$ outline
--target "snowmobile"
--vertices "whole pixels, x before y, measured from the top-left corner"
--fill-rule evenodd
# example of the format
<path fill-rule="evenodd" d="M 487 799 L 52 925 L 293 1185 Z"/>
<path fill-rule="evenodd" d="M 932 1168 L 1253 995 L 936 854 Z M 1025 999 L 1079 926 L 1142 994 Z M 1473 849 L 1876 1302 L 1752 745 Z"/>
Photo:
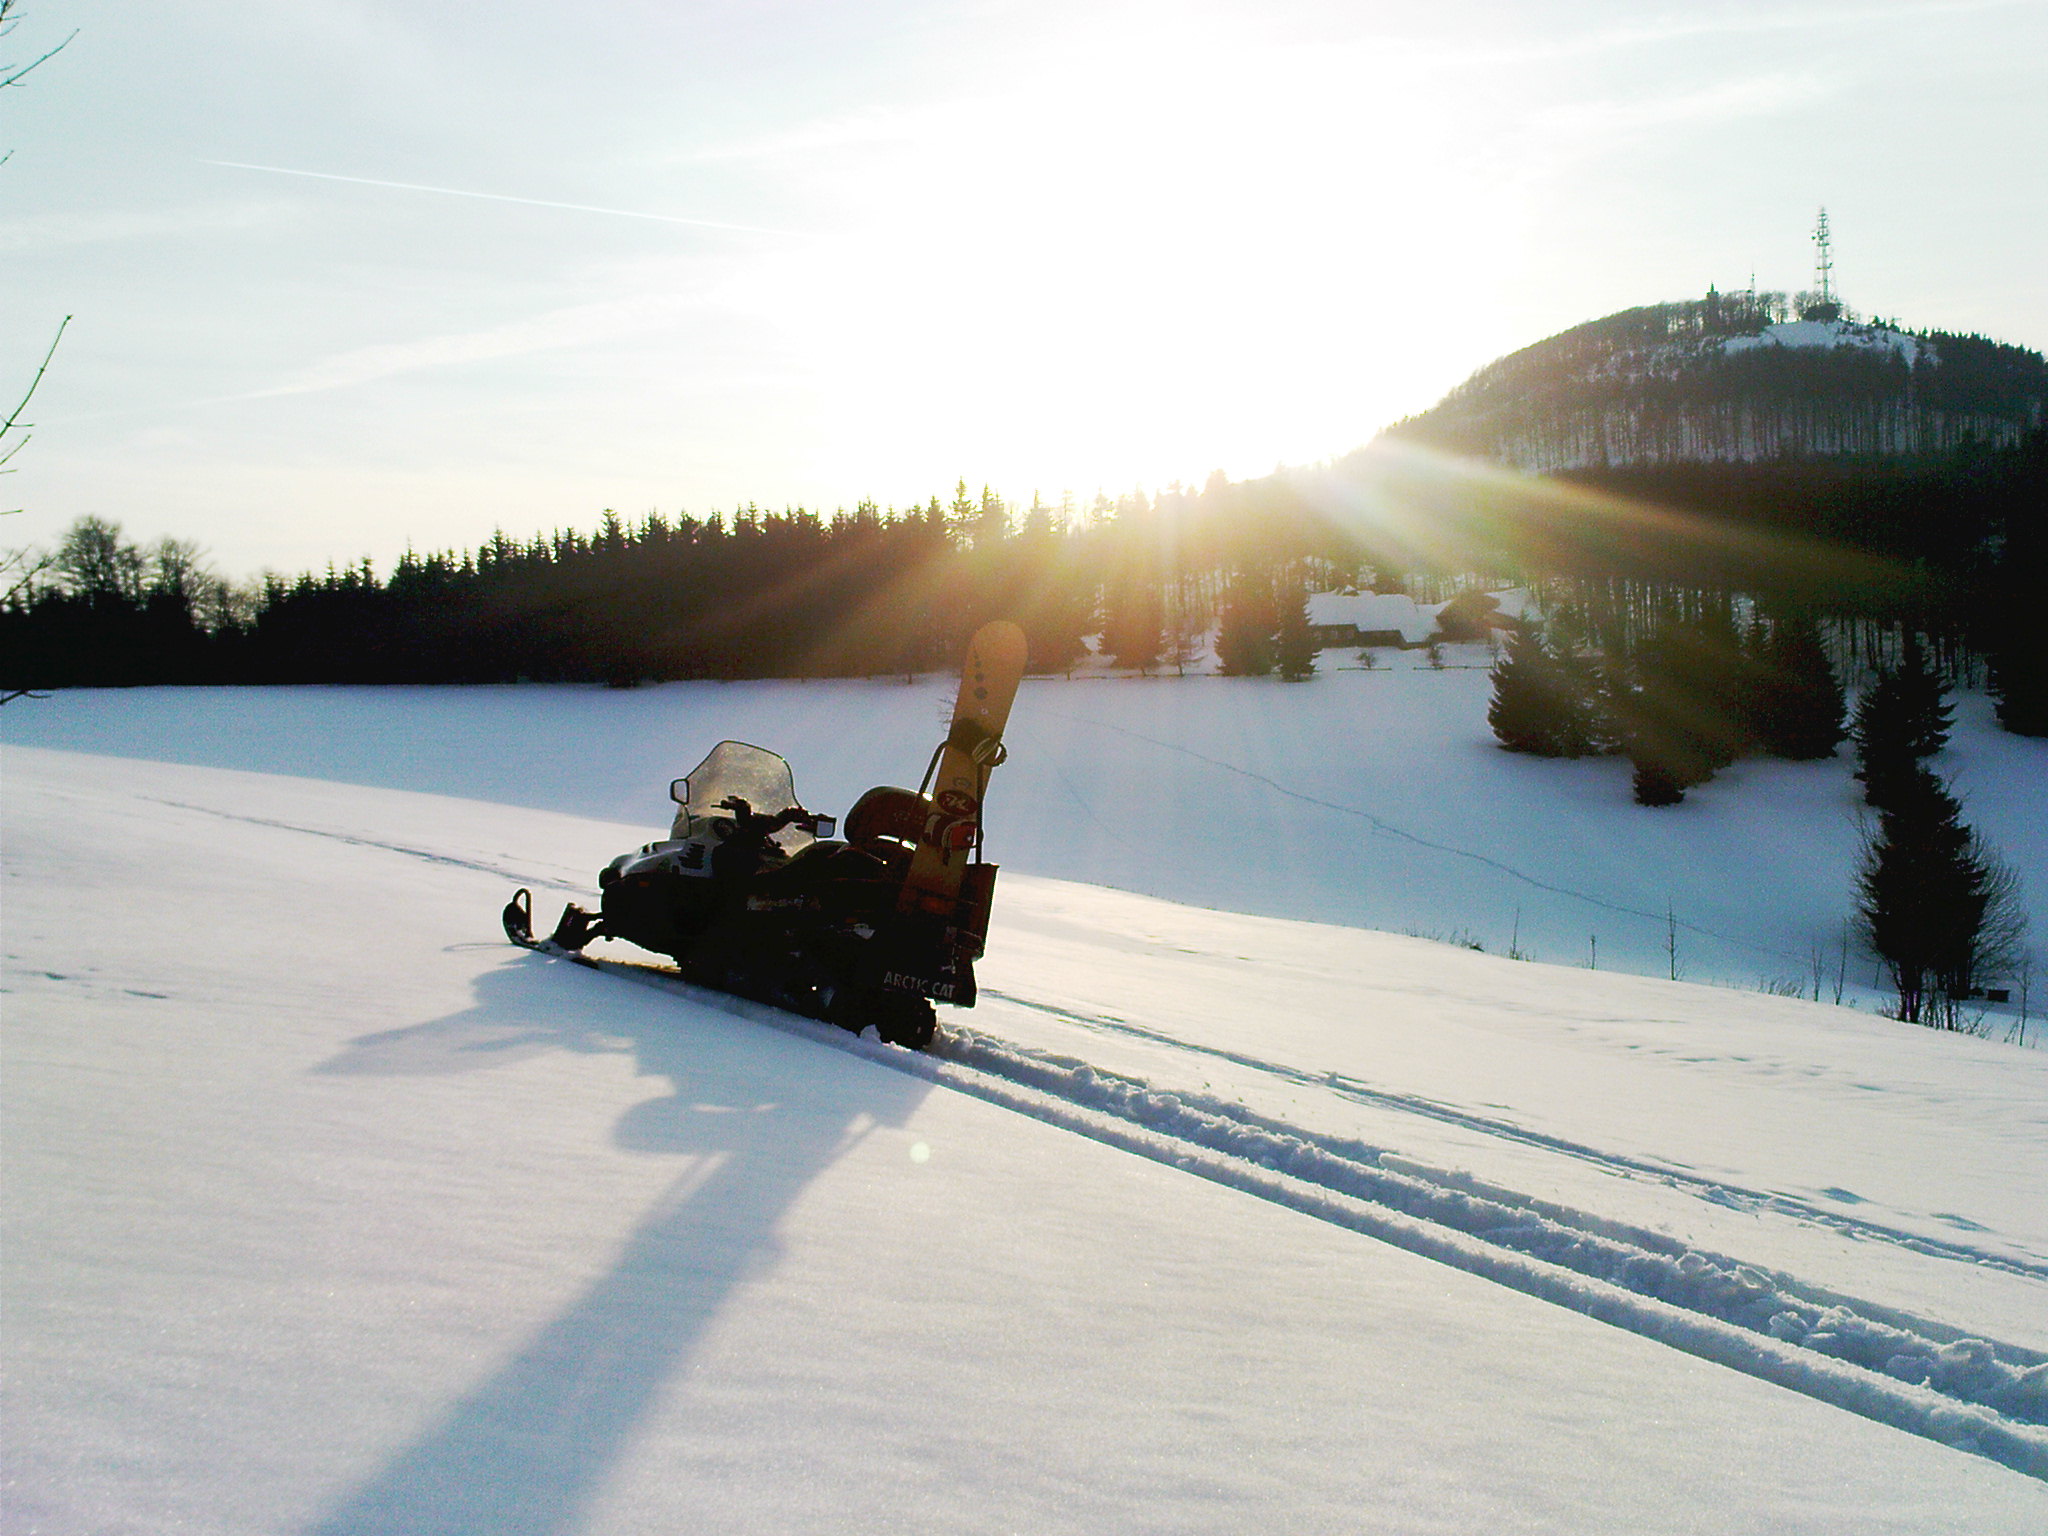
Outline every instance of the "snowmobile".
<path fill-rule="evenodd" d="M 787 761 L 768 749 L 725 740 L 669 789 L 677 808 L 668 838 L 618 856 L 598 874 L 599 911 L 570 904 L 547 939 L 534 937 L 530 891 L 521 887 L 502 912 L 506 936 L 524 947 L 576 957 L 597 938 L 622 939 L 674 960 L 686 980 L 861 1031 L 873 1025 L 882 1039 L 917 1050 L 935 1035 L 934 1001 L 970 1008 L 977 998 L 973 964 L 983 954 L 997 866 L 983 861 L 981 807 L 990 774 L 1006 755 L 1001 736 L 1022 670 L 1025 639 L 1016 625 L 999 620 L 974 636 L 949 732 L 934 753 L 917 791 L 878 785 L 859 797 L 840 826 L 800 805 Z"/>

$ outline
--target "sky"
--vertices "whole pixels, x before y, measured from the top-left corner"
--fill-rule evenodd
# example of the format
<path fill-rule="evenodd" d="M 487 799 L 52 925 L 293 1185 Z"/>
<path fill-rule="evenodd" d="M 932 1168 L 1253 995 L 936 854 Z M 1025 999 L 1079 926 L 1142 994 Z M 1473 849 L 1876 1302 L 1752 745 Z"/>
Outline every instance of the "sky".
<path fill-rule="evenodd" d="M 1248 476 L 1345 454 L 1501 354 L 1615 309 L 1729 288 L 1811 286 L 1815 213 L 1829 210 L 1839 290 L 1862 312 L 2048 347 L 2048 7 L 2035 0 L 1452 1 L 1426 6 L 1344 0 L 1027 3 L 617 0 L 477 7 L 436 0 L 24 0 L 0 58 L 17 64 L 72 39 L 0 103 L 0 381 L 12 405 L 65 316 L 74 317 L 33 406 L 34 438 L 0 483 L 0 545 L 53 541 L 79 515 L 113 518 L 135 539 L 192 538 L 227 576 L 296 570 L 593 524 L 603 514 L 918 503 L 964 479 L 1020 502 Z"/>

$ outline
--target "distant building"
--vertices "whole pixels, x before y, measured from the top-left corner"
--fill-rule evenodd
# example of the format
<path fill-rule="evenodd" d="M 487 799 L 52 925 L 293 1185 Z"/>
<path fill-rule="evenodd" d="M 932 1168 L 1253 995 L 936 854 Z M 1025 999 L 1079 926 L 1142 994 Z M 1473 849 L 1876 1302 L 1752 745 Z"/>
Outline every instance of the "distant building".
<path fill-rule="evenodd" d="M 1307 599 L 1309 628 L 1317 646 L 1415 647 L 1426 644 L 1437 628 L 1434 614 L 1420 609 L 1411 596 L 1403 593 L 1382 594 L 1347 591 L 1311 594 Z"/>
<path fill-rule="evenodd" d="M 1463 643 L 1488 641 L 1498 630 L 1511 626 L 1512 620 L 1503 613 L 1499 598 L 1492 594 L 1475 589 L 1461 592 L 1434 611 L 1438 639 Z"/>

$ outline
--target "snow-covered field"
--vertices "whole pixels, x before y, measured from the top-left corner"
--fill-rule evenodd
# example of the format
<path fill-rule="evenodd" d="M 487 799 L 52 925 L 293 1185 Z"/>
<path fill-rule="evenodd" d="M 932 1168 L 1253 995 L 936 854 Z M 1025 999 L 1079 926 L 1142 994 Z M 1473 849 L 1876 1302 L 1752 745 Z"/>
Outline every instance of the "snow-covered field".
<path fill-rule="evenodd" d="M 665 782 L 722 734 L 787 750 L 809 803 L 839 811 L 869 782 L 915 780 L 944 707 L 939 683 L 574 689 L 178 691 L 67 695 L 5 712 L 5 1531 L 363 1533 L 778 1531 L 2037 1532 L 2048 1528 L 2048 1053 L 1930 1032 L 1829 1005 L 1608 969 L 1664 970 L 1668 901 L 1686 973 L 1742 982 L 1796 968 L 1838 933 L 1856 840 L 1846 766 L 1743 765 L 1670 813 L 1635 809 L 1616 765 L 1519 763 L 1474 736 L 1483 672 L 1333 674 L 1303 689 L 1206 680 L 1026 685 L 992 801 L 991 855 L 1005 863 L 981 1002 L 921 1058 L 680 985 L 617 947 L 601 975 L 506 947 L 495 913 L 513 883 L 574 895 L 608 857 L 660 828 Z M 2041 872 L 2042 746 L 1969 729 L 1944 764 L 2007 857 Z M 1469 933 L 1502 950 L 1517 908 L 1527 964 L 1367 926 Z"/>
<path fill-rule="evenodd" d="M 1549 962 L 1668 976 L 1673 935 L 1679 977 L 1747 987 L 1823 979 L 1830 999 L 1852 909 L 1863 812 L 1847 753 L 1823 765 L 1744 760 L 1667 810 L 1634 807 L 1623 760 L 1541 761 L 1500 752 L 1487 732 L 1485 650 L 1446 646 L 1455 667 L 1432 671 L 1417 653 L 1382 652 L 1379 670 L 1335 669 L 1350 653 L 1324 652 L 1325 674 L 1303 686 L 1227 678 L 1026 679 L 1009 733 L 1014 752 L 992 802 L 991 854 L 1008 868 L 1218 908 L 1464 941 Z M 920 681 L 680 684 L 623 692 L 581 687 L 168 689 L 68 693 L 7 710 L 0 726 L 7 742 L 341 780 L 590 816 L 657 830 L 667 823 L 666 785 L 723 736 L 758 742 L 788 756 L 808 804 L 840 813 L 871 783 L 915 781 L 943 730 L 953 683 L 931 676 Z M 2000 732 L 1982 695 L 1960 697 L 1955 742 L 1934 764 L 1954 783 L 1968 817 L 2027 879 L 2038 971 L 2048 972 L 2048 743 Z M 1848 995 L 1876 1001 L 1872 963 L 1847 956 Z"/>

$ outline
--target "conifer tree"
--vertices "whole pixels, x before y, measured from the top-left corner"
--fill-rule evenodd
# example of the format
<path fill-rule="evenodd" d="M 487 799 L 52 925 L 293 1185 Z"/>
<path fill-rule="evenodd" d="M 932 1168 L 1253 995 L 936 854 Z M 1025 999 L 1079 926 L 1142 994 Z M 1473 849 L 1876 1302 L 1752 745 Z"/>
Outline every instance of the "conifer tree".
<path fill-rule="evenodd" d="M 1010 521 L 1009 510 L 1003 498 L 984 485 L 971 524 L 971 544 L 978 549 L 984 549 L 1000 543 L 1008 535 Z"/>
<path fill-rule="evenodd" d="M 1667 756 L 1652 748 L 1646 748 L 1641 738 L 1633 738 L 1626 748 L 1632 764 L 1632 796 L 1636 803 L 1648 807 L 1660 807 L 1682 803 L 1685 789 L 1697 781 L 1684 776 L 1683 770 L 1673 767 Z"/>
<path fill-rule="evenodd" d="M 1918 635 L 1909 632 L 1899 666 L 1882 670 L 1875 683 L 1859 700 L 1852 729 L 1859 761 L 1857 777 L 1863 783 L 1866 802 L 1882 810 L 1898 795 L 1911 793 L 1921 763 L 1945 747 L 1953 719 L 1942 681 L 1927 660 Z"/>
<path fill-rule="evenodd" d="M 1687 707 L 1673 675 L 1654 660 L 1638 664 L 1634 683 L 1623 690 L 1622 750 L 1633 766 L 1632 789 L 1636 803 L 1654 807 L 1681 803 L 1685 790 L 1709 778 L 1713 770 L 1689 725 Z"/>
<path fill-rule="evenodd" d="M 1686 789 L 1705 782 L 1739 755 L 1743 734 L 1737 697 L 1739 681 L 1732 664 L 1734 651 L 1718 627 L 1672 626 L 1651 636 L 1639 648 L 1633 666 L 1634 684 L 1621 690 L 1617 701 L 1622 749 L 1634 764 L 1634 798 L 1643 805 L 1677 804 Z"/>
<path fill-rule="evenodd" d="M 1961 818 L 1959 805 L 1934 774 L 1916 762 L 1899 776 L 1881 813 L 1878 833 L 1867 845 L 1859 883 L 1859 915 L 1869 947 L 1884 961 L 1897 996 L 1897 1018 L 1953 1028 L 1957 1021 L 1957 1005 L 1971 995 L 1987 962 L 1994 959 L 2001 935 L 1999 906 L 2011 904 L 2010 877 Z"/>
<path fill-rule="evenodd" d="M 1167 592 L 1166 623 L 1167 652 L 1165 657 L 1184 677 L 1187 667 L 1198 660 L 1209 623 L 1208 607 L 1197 581 L 1184 572 Z"/>
<path fill-rule="evenodd" d="M 1603 750 L 1603 736 L 1595 675 L 1576 658 L 1556 655 L 1536 622 L 1524 618 L 1512 625 L 1506 649 L 1492 671 L 1493 693 L 1488 712 L 1488 723 L 1504 749 L 1541 756 L 1580 757 Z"/>
<path fill-rule="evenodd" d="M 1307 612 L 1307 594 L 1304 584 L 1297 579 L 1291 579 L 1283 591 L 1276 594 L 1278 612 L 1275 657 L 1278 674 L 1283 681 L 1296 682 L 1308 680 L 1316 671 L 1316 650 Z"/>
<path fill-rule="evenodd" d="M 1101 637 L 1102 650 L 1119 666 L 1135 668 L 1148 674 L 1158 664 L 1166 652 L 1164 594 L 1140 572 L 1125 572 L 1105 587 Z"/>
<path fill-rule="evenodd" d="M 1068 596 L 1057 592 L 1043 595 L 1018 619 L 1027 636 L 1027 671 L 1039 674 L 1068 671 L 1076 661 L 1087 653 L 1086 635 L 1094 608 L 1092 592 L 1085 596 Z"/>
<path fill-rule="evenodd" d="M 1555 692 L 1548 674 L 1549 657 L 1536 625 L 1524 618 L 1511 626 L 1505 650 L 1491 671 L 1492 695 L 1487 714 L 1488 724 L 1503 749 L 1545 756 L 1555 755 L 1552 749 Z"/>
<path fill-rule="evenodd" d="M 1990 691 L 1996 700 L 1997 718 L 2007 731 L 2020 735 L 2048 737 L 2048 644 L 2044 644 L 2033 617 L 2015 611 L 2000 615 L 1999 626 L 1987 655 Z"/>
<path fill-rule="evenodd" d="M 1154 507 L 1144 494 L 1138 491 L 1117 499 L 1112 519 L 1094 528 L 1089 538 L 1102 571 L 1103 592 L 1101 649 L 1120 666 L 1132 667 L 1149 674 L 1167 652 L 1166 553 Z"/>
<path fill-rule="evenodd" d="M 1953 726 L 1953 710 L 1947 698 L 1947 686 L 1928 656 L 1919 635 L 1908 635 L 1898 679 L 1902 693 L 1906 743 L 1918 760 L 1938 754 L 1947 744 Z"/>
<path fill-rule="evenodd" d="M 2025 437 L 2010 465 L 1994 580 L 1987 585 L 1981 618 L 1990 689 L 1997 702 L 1997 717 L 2007 732 L 2048 738 L 2048 645 L 2044 645 L 2035 605 L 2048 584 L 2048 424 L 2041 424 Z"/>
<path fill-rule="evenodd" d="M 1694 620 L 1674 627 L 1669 635 L 1670 666 L 1675 670 L 1694 733 L 1709 764 L 1709 776 L 1757 749 L 1743 700 L 1755 693 L 1756 661 L 1743 644 L 1729 601 L 1724 596 L 1707 602 Z"/>
<path fill-rule="evenodd" d="M 1845 733 L 1846 696 L 1828 657 L 1818 627 L 1808 615 L 1796 615 L 1773 623 L 1754 648 L 1747 713 L 1749 727 L 1759 750 L 1787 760 L 1815 760 L 1833 756 Z"/>
<path fill-rule="evenodd" d="M 1561 756 L 1572 757 L 1613 753 L 1620 748 L 1620 735 L 1613 708 L 1614 689 L 1608 669 L 1601 660 L 1565 648 L 1554 653 L 1561 681 L 1561 691 L 1567 705 L 1565 728 L 1560 737 Z"/>
<path fill-rule="evenodd" d="M 1007 595 L 1007 608 L 1024 629 L 1027 639 L 1027 669 L 1033 673 L 1064 672 L 1088 650 L 1085 638 L 1097 611 L 1097 587 L 1072 552 L 1062 514 L 1035 495 L 1017 537 L 1008 548 L 1019 572 Z"/>
<path fill-rule="evenodd" d="M 963 476 L 957 481 L 953 499 L 944 516 L 947 530 L 955 542 L 962 545 L 970 545 L 974 540 L 976 526 L 981 517 L 982 505 L 970 493 Z"/>
<path fill-rule="evenodd" d="M 1221 612 L 1217 648 L 1220 670 L 1226 676 L 1267 676 L 1274 670 L 1277 623 L 1271 581 L 1264 573 L 1246 569 L 1236 574 L 1225 594 Z"/>

